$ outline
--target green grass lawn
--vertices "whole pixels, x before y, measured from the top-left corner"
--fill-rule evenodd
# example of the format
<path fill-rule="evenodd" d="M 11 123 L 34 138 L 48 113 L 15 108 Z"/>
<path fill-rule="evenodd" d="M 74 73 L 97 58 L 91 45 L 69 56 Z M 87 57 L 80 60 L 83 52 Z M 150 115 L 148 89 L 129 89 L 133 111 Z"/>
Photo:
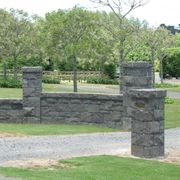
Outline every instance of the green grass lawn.
<path fill-rule="evenodd" d="M 106 132 L 116 132 L 120 130 L 116 129 L 115 129 L 103 127 L 99 127 L 92 125 L 77 125 L 59 124 L 18 124 L 0 124 L 0 133 L 4 133 L 4 132 L 8 133 L 12 133 L 22 135 L 59 135 L 76 134 L 87 133 Z"/>
<path fill-rule="evenodd" d="M 164 89 L 171 92 L 180 92 L 180 85 L 177 85 L 177 87 L 170 87 L 166 88 L 162 87 L 164 88 L 159 87 L 159 89 Z"/>
<path fill-rule="evenodd" d="M 68 160 L 60 161 L 61 166 L 57 166 L 53 169 L 29 169 L 7 168 L 0 168 L 0 174 L 19 178 L 27 180 L 50 180 L 48 179 L 55 180 L 179 180 L 180 174 L 180 166 L 171 164 L 163 163 L 152 161 L 128 158 L 123 158 L 115 156 L 94 156 L 90 157 L 83 157 L 70 159 Z"/>
<path fill-rule="evenodd" d="M 22 89 L 14 88 L 0 88 L 0 98 L 22 98 Z"/>
<path fill-rule="evenodd" d="M 68 83 L 63 83 L 65 84 L 43 84 L 43 91 L 48 92 L 72 92 L 73 90 L 72 84 Z"/>
<path fill-rule="evenodd" d="M 165 107 L 165 127 L 168 128 L 180 127 L 180 99 L 174 99 L 174 103 L 172 104 L 166 104 Z"/>

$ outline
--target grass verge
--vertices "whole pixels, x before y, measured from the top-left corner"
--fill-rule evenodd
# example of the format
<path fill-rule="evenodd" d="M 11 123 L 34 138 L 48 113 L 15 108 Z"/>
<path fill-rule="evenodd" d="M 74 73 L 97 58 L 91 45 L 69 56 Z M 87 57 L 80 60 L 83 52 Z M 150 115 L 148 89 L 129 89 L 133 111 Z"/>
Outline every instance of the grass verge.
<path fill-rule="evenodd" d="M 159 89 L 164 89 L 170 92 L 180 92 L 180 84 L 178 87 L 166 88 L 161 88 Z"/>
<path fill-rule="evenodd" d="M 68 179 L 69 180 L 128 180 L 134 179 L 141 180 L 154 180 L 152 179 L 159 180 L 179 180 L 180 174 L 180 166 L 176 165 L 145 160 L 128 158 L 123 158 L 115 156 L 94 156 L 90 157 L 86 157 L 76 158 L 58 162 L 64 164 L 64 168 L 56 166 L 56 168 L 32 169 L 5 168 L 0 168 L 0 174 L 24 179 L 29 180 L 60 180 L 58 179 L 64 180 Z"/>
<path fill-rule="evenodd" d="M 115 129 L 103 127 L 99 127 L 91 125 L 77 125 L 59 124 L 0 124 L 0 133 L 9 133 L 23 135 L 60 135 L 75 134 L 88 133 L 107 132 L 116 132 L 120 130 L 116 129 Z"/>
<path fill-rule="evenodd" d="M 16 88 L 0 88 L 0 98 L 22 98 L 22 89 Z"/>
<path fill-rule="evenodd" d="M 172 104 L 166 104 L 165 107 L 165 128 L 171 128 L 180 127 L 180 99 L 174 99 L 174 103 Z"/>

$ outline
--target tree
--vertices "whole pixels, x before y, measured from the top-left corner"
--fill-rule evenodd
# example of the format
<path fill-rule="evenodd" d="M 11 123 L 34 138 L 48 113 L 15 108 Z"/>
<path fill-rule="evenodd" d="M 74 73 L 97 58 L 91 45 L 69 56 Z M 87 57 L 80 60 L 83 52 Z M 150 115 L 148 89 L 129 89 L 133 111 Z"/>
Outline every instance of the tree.
<path fill-rule="evenodd" d="M 164 58 L 169 54 L 166 53 L 168 53 L 167 49 L 171 47 L 174 43 L 174 38 L 172 34 L 169 34 L 171 33 L 167 30 L 163 28 L 158 28 L 160 38 L 159 36 L 159 42 L 157 48 L 157 53 L 158 59 L 160 62 L 160 75 L 161 83 L 163 83 L 163 62 L 162 62 Z"/>
<path fill-rule="evenodd" d="M 104 12 L 96 12 L 95 15 L 94 29 L 91 33 L 91 37 L 92 37 L 90 42 L 88 42 L 90 46 L 88 54 L 91 56 L 87 57 L 93 59 L 93 62 L 96 66 L 96 70 L 100 70 L 101 76 L 105 75 L 104 74 L 105 66 L 107 64 L 112 64 L 112 63 L 116 65 L 117 64 L 116 51 L 115 43 L 114 38 L 113 38 L 111 33 L 102 28 L 101 24 L 107 20 L 108 16 L 108 14 Z"/>
<path fill-rule="evenodd" d="M 130 23 L 126 18 L 132 11 L 144 5 L 143 0 L 134 0 L 130 1 L 118 0 L 89 0 L 92 2 L 97 3 L 103 6 L 109 7 L 111 10 L 113 14 L 114 18 L 113 17 L 114 21 L 113 23 L 111 18 L 111 21 L 105 23 L 107 24 L 104 25 L 104 26 L 113 36 L 116 41 L 118 41 L 119 53 L 119 66 L 120 72 L 119 81 L 120 86 L 119 88 L 121 93 L 122 89 L 122 76 L 123 78 L 122 64 L 125 60 L 126 57 L 128 53 L 128 49 L 126 52 L 127 46 L 127 42 L 130 37 L 138 30 L 137 26 L 134 26 L 134 23 Z"/>
<path fill-rule="evenodd" d="M 162 70 L 161 75 L 163 75 L 163 77 L 166 77 L 166 75 L 170 75 L 168 76 L 179 78 L 180 76 L 180 34 L 178 34 L 172 35 L 168 33 L 168 35 L 164 43 L 166 48 L 163 49 L 163 55 L 162 59 L 163 59 L 162 63 L 163 71 Z"/>
<path fill-rule="evenodd" d="M 171 45 L 172 41 L 171 37 L 168 31 L 161 27 L 158 28 L 154 28 L 156 29 L 150 28 L 145 28 L 143 32 L 142 30 L 141 37 L 142 41 L 144 41 L 148 49 L 149 53 L 149 57 L 150 61 L 152 64 L 152 77 L 153 75 L 152 81 L 153 87 L 155 84 L 155 71 L 154 69 L 155 65 L 155 61 L 158 57 L 160 61 L 160 71 L 161 81 L 163 81 L 163 77 L 162 76 L 163 72 L 162 63 L 163 58 L 166 56 L 166 48 L 167 48 Z"/>
<path fill-rule="evenodd" d="M 1 38 L 3 51 L 7 54 L 5 56 L 8 58 L 12 58 L 14 63 L 14 78 L 17 79 L 17 64 L 18 58 L 22 55 L 26 56 L 31 48 L 31 43 L 33 35 L 32 32 L 33 27 L 32 24 L 31 19 L 26 12 L 25 12 L 21 10 L 17 10 L 11 9 L 9 15 L 7 12 L 6 21 L 4 21 L 2 25 L 3 27 L 3 31 L 1 34 Z"/>
<path fill-rule="evenodd" d="M 1 58 L 3 62 L 4 72 L 3 70 L 4 74 L 4 79 L 8 78 L 5 76 L 7 76 L 6 73 L 7 75 L 6 70 L 6 53 L 7 55 L 6 49 L 7 51 L 6 46 L 5 38 L 6 36 L 8 31 L 7 27 L 8 28 L 7 24 L 6 24 L 8 21 L 8 19 L 12 18 L 10 14 L 6 11 L 2 9 L 0 9 L 0 58 Z"/>
<path fill-rule="evenodd" d="M 165 56 L 162 63 L 163 63 L 163 67 L 164 71 L 163 72 L 165 78 L 167 74 L 168 75 L 170 75 L 168 76 L 173 77 L 179 78 L 180 76 L 180 48 L 178 47 L 172 47 L 174 48 L 169 48 L 165 51 L 167 51 L 167 56 Z"/>
<path fill-rule="evenodd" d="M 73 68 L 73 86 L 74 92 L 77 92 L 77 59 L 84 53 L 84 49 L 82 48 L 85 42 L 89 41 L 91 39 L 90 30 L 93 23 L 92 22 L 92 13 L 83 9 L 75 7 L 70 11 L 58 11 L 57 13 L 59 17 L 58 21 L 56 21 L 57 19 L 53 19 L 57 22 L 57 26 L 55 26 L 52 30 L 52 36 L 53 46 L 56 47 L 56 50 L 61 52 L 61 56 L 62 54 L 66 59 L 70 59 L 72 60 Z M 47 15 L 47 19 L 49 18 L 48 16 L 51 16 L 51 14 Z"/>
<path fill-rule="evenodd" d="M 52 67 L 51 71 L 54 68 L 52 64 L 54 64 L 54 63 L 52 56 L 53 52 L 54 54 L 54 49 L 51 41 L 49 28 L 47 28 L 49 24 L 48 25 L 44 18 L 38 16 L 34 16 L 33 19 L 34 19 L 33 28 L 33 35 L 31 43 L 32 43 L 31 49 L 31 53 L 29 54 L 29 58 L 37 62 L 39 62 L 39 65 L 42 65 L 45 70 L 49 67 L 52 66 L 51 69 Z"/>
<path fill-rule="evenodd" d="M 180 33 L 180 29 L 170 25 L 166 26 L 165 24 L 161 24 L 160 27 L 164 27 L 163 28 L 168 30 L 171 34 L 175 35 L 176 33 Z"/>

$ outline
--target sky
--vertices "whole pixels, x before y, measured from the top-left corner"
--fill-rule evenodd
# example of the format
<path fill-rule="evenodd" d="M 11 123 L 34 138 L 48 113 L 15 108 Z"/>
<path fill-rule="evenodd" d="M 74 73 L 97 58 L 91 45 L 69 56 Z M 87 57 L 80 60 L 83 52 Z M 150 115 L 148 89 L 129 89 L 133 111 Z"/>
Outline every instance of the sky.
<path fill-rule="evenodd" d="M 180 25 L 180 0 L 148 0 L 149 2 L 144 6 L 137 9 L 130 14 L 130 15 L 134 17 L 138 17 L 141 20 L 145 20 L 150 24 L 148 25 L 156 27 L 163 23 L 167 25 L 171 25 L 178 26 L 179 23 Z M 71 8 L 76 5 L 90 9 L 88 10 L 93 10 L 93 8 L 98 6 L 96 4 L 92 4 L 89 0 L 0 0 L 0 8 L 10 9 L 11 8 L 17 9 L 21 9 L 28 12 L 30 14 L 37 14 L 41 16 L 43 16 L 48 12 L 59 9 L 67 9 Z"/>

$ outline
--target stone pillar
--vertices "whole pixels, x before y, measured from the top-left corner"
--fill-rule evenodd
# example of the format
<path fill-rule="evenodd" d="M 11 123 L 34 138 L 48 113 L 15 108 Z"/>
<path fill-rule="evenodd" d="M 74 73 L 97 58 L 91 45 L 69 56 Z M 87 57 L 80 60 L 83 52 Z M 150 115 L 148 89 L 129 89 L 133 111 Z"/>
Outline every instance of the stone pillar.
<path fill-rule="evenodd" d="M 166 91 L 164 90 L 148 89 L 137 89 L 135 90 L 130 90 L 129 94 L 131 98 L 131 102 L 132 114 L 131 112 L 132 119 L 131 142 L 131 151 L 132 155 L 140 157 L 149 158 L 153 158 L 161 156 L 164 156 L 164 98 L 166 95 Z"/>
<path fill-rule="evenodd" d="M 131 129 L 131 112 L 130 114 L 131 109 L 129 108 L 130 98 L 128 94 L 129 90 L 133 89 L 146 88 L 152 88 L 152 66 L 150 63 L 146 62 L 131 62 L 129 63 L 124 63 L 123 66 L 123 77 L 122 81 L 123 99 L 123 129 Z"/>
<path fill-rule="evenodd" d="M 23 101 L 24 119 L 24 123 L 40 123 L 40 97 L 42 90 L 42 67 L 26 67 L 24 68 L 23 69 Z"/>

